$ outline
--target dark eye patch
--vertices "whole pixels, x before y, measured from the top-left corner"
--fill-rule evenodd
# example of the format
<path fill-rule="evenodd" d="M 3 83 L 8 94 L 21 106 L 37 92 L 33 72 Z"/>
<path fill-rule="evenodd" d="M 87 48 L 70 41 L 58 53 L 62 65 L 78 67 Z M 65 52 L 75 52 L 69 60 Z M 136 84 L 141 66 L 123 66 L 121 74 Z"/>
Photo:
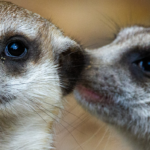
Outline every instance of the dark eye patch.
<path fill-rule="evenodd" d="M 150 46 L 136 46 L 129 49 L 126 49 L 121 55 L 119 62 L 118 62 L 112 65 L 118 65 L 118 67 L 119 67 L 125 71 L 126 71 L 127 75 L 130 75 L 131 77 L 131 82 L 133 82 L 133 84 L 137 84 L 139 86 L 145 87 L 147 86 L 147 82 L 149 82 L 150 78 L 150 77 L 148 77 L 145 71 L 140 68 L 140 62 L 142 63 L 141 61 L 145 61 L 143 63 L 145 67 L 148 69 L 148 66 L 146 66 L 146 62 L 147 64 L 150 57 Z"/>
<path fill-rule="evenodd" d="M 40 59 L 41 52 L 40 43 L 40 38 L 37 38 L 33 40 L 31 40 L 28 38 L 24 36 L 20 35 L 14 35 L 9 37 L 5 36 L 5 38 L 0 40 L 0 56 L 2 61 L 0 62 L 2 66 L 7 74 L 15 75 L 15 76 L 26 72 L 27 64 L 32 61 L 35 65 Z"/>

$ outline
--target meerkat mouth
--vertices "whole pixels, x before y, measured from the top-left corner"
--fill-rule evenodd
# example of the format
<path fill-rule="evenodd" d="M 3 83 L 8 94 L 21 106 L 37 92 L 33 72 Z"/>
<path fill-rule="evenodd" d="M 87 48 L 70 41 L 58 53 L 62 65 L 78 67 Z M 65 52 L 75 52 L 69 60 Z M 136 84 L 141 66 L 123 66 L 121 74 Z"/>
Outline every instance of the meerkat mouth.
<path fill-rule="evenodd" d="M 86 101 L 90 103 L 96 104 L 97 103 L 106 104 L 108 105 L 113 103 L 113 100 L 107 96 L 104 95 L 104 94 L 97 92 L 94 90 L 91 89 L 93 88 L 87 87 L 86 86 L 79 84 L 81 85 L 77 85 L 76 90 L 80 95 L 82 99 L 82 100 Z"/>

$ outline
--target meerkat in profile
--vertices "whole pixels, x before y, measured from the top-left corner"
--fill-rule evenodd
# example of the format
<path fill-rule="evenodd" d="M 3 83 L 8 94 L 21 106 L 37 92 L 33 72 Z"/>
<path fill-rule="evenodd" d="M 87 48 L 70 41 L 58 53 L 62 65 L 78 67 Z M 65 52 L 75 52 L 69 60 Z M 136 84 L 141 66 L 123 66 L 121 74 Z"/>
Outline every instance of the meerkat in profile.
<path fill-rule="evenodd" d="M 57 27 L 47 20 L 32 12 L 8 2 L 0 1 L 0 59 L 1 57 L 0 66 L 0 142 L 0 150 L 50 150 L 53 145 L 53 134 L 52 130 L 53 122 L 58 119 L 59 112 L 62 107 L 62 97 L 70 92 L 73 88 L 80 74 L 84 65 L 84 58 L 81 47 L 76 42 L 65 36 L 62 33 Z M 77 65 L 79 69 L 75 69 Z"/>
<path fill-rule="evenodd" d="M 132 145 L 134 150 L 150 150 L 150 28 L 146 27 L 138 26 L 131 26 L 133 27 L 128 27 L 121 30 L 114 41 L 108 45 L 101 48 L 96 49 L 92 50 L 86 50 L 86 52 L 89 57 L 89 67 L 84 70 L 80 82 L 77 86 L 75 90 L 75 94 L 78 101 L 81 105 L 94 115 L 106 122 L 114 127 L 122 133 L 123 131 L 126 138 Z"/>

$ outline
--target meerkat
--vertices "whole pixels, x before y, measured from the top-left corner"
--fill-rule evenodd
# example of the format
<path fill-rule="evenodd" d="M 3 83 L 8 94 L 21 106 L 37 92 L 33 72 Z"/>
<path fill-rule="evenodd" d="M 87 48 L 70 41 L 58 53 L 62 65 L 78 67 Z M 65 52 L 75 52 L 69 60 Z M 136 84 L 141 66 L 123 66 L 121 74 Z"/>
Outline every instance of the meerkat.
<path fill-rule="evenodd" d="M 81 72 L 84 65 L 84 57 L 81 46 L 73 40 L 63 34 L 54 24 L 37 14 L 31 12 L 12 3 L 0 1 L 0 78 L 0 150 L 50 150 L 53 146 L 53 123 L 58 120 L 58 116 L 60 115 L 60 111 L 63 106 L 62 97 L 71 92 Z"/>
<path fill-rule="evenodd" d="M 101 119 L 105 122 L 109 124 L 116 129 L 123 135 L 132 146 L 134 150 L 150 150 L 150 41 L 150 27 L 137 26 L 127 27 L 121 30 L 113 42 L 107 45 L 97 49 L 91 50 L 86 49 L 85 53 L 89 56 L 89 66 L 83 71 L 80 82 L 78 84 L 74 92 L 78 102 L 87 110 L 94 115 Z"/>

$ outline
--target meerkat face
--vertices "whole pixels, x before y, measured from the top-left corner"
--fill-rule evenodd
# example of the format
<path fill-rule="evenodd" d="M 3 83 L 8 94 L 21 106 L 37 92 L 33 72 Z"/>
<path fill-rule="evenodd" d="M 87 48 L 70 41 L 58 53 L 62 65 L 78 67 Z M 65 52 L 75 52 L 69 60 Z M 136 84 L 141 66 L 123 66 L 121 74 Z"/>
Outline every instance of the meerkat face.
<path fill-rule="evenodd" d="M 48 107 L 49 110 L 54 108 L 54 106 L 58 106 L 63 95 L 69 93 L 72 89 L 82 69 L 84 62 L 84 58 L 81 51 L 81 47 L 74 41 L 63 35 L 61 31 L 52 24 L 52 23 L 36 14 L 8 2 L 0 2 L 0 59 L 1 57 L 0 66 L 0 116 L 7 115 L 28 113 L 37 110 L 41 105 L 41 109 Z M 78 69 L 75 67 L 78 66 Z"/>
<path fill-rule="evenodd" d="M 150 123 L 149 119 L 150 109 L 150 49 L 150 28 L 146 28 L 137 26 L 132 26 L 134 27 L 125 28 L 118 34 L 116 39 L 110 44 L 101 48 L 93 50 L 86 50 L 87 55 L 88 55 L 90 60 L 89 67 L 86 68 L 81 78 L 80 84 L 76 87 L 75 94 L 80 104 L 81 104 L 88 110 L 93 114 L 99 117 L 105 121 L 114 125 L 118 127 L 122 127 L 130 131 L 138 137 L 149 137 L 150 133 Z"/>

